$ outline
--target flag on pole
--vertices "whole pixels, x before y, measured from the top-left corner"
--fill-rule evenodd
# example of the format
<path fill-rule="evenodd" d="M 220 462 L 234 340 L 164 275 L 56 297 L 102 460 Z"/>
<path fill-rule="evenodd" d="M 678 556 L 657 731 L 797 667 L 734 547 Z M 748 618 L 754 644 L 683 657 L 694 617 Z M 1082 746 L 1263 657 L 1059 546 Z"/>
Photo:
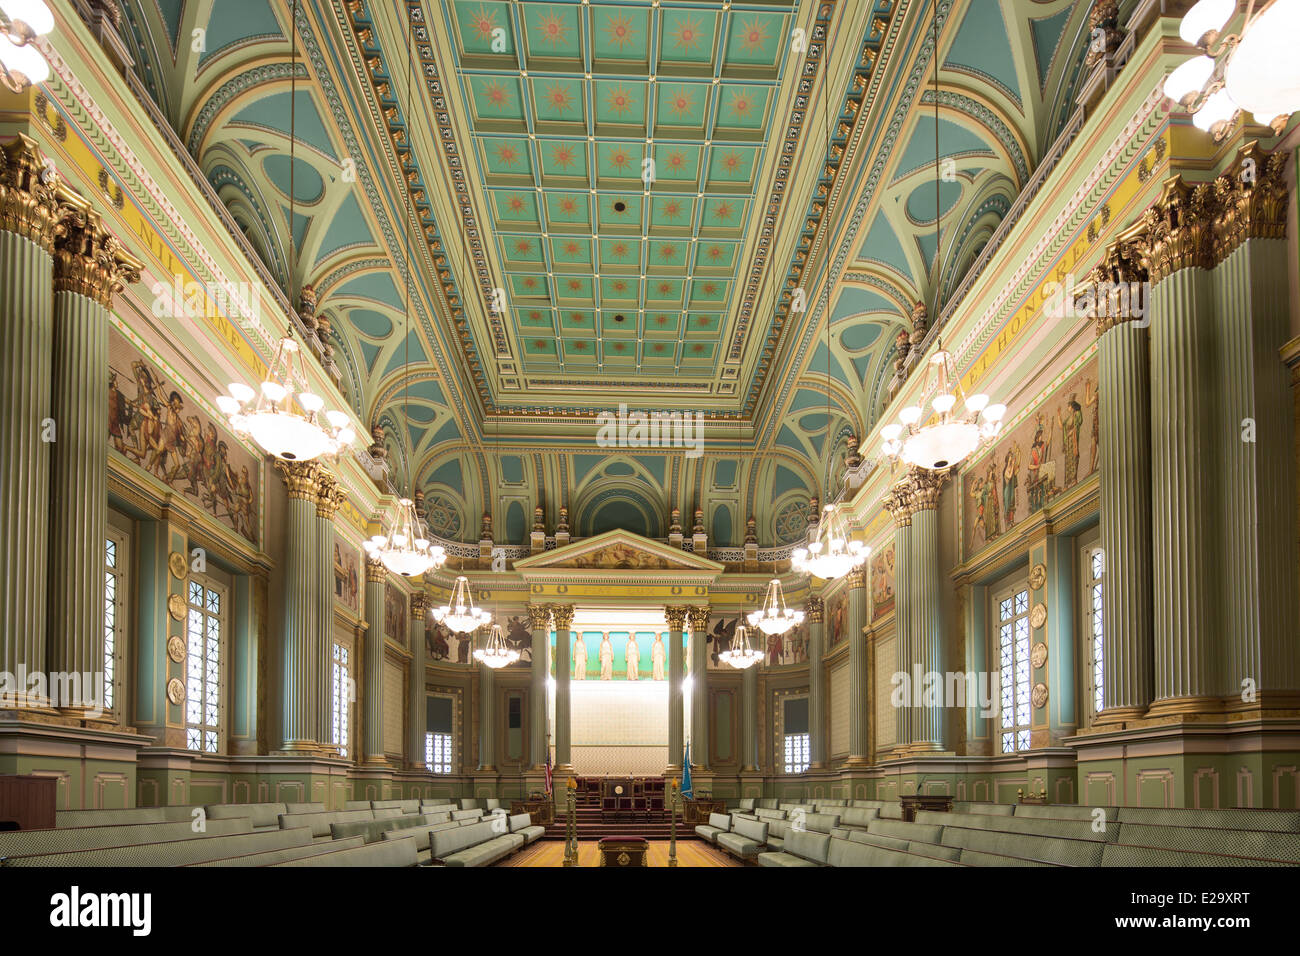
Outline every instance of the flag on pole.
<path fill-rule="evenodd" d="M 689 740 L 686 740 L 685 749 L 683 759 L 683 772 L 681 790 L 681 795 L 683 799 L 693 799 L 693 793 L 691 779 L 691 769 L 689 748 L 690 744 Z"/>
<path fill-rule="evenodd" d="M 549 795 L 553 793 L 552 784 L 552 765 L 549 739 L 547 743 L 545 766 L 545 792 Z"/>

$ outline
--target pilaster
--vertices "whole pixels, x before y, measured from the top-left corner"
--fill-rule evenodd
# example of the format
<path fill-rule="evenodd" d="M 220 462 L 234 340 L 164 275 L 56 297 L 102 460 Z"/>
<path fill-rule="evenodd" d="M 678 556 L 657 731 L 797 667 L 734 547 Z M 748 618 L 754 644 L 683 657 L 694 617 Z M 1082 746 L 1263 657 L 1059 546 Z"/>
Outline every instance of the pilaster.
<path fill-rule="evenodd" d="M 691 672 L 692 679 L 691 696 L 691 757 L 692 765 L 706 771 L 710 767 L 709 752 L 709 732 L 707 654 L 707 635 L 709 610 L 707 606 L 690 606 L 688 610 L 690 629 Z"/>
<path fill-rule="evenodd" d="M 317 626 L 315 636 L 316 702 L 317 740 L 323 753 L 335 755 L 346 741 L 334 742 L 332 700 L 334 628 L 333 597 L 333 518 L 347 496 L 336 477 L 322 468 L 315 502 L 314 555 L 312 574 Z"/>
<path fill-rule="evenodd" d="M 826 764 L 827 709 L 826 704 L 827 693 L 824 658 L 824 605 L 822 597 L 810 596 L 805 603 L 805 616 L 808 622 L 809 706 L 810 738 L 810 769 L 823 769 Z"/>
<path fill-rule="evenodd" d="M 363 726 L 364 742 L 363 751 L 365 762 L 372 765 L 388 766 L 385 754 L 384 704 L 385 663 L 384 614 L 386 569 L 380 560 L 367 557 L 365 564 L 366 583 L 364 612 L 366 620 L 365 637 L 365 717 Z"/>
<path fill-rule="evenodd" d="M 286 462 L 277 460 L 274 465 L 284 481 L 287 494 L 284 558 L 283 629 L 283 650 L 282 751 L 294 754 L 317 754 L 316 732 L 318 720 L 313 708 L 317 691 L 314 681 L 317 670 L 315 647 L 317 609 L 313 599 L 314 575 L 315 504 L 320 489 L 320 467 L 312 462 Z"/>
<path fill-rule="evenodd" d="M 545 605 L 531 605 L 527 607 L 532 639 L 531 671 L 530 676 L 530 759 L 533 767 L 544 767 L 547 749 L 547 733 L 546 680 L 548 669 L 550 608 Z"/>
<path fill-rule="evenodd" d="M 556 770 L 572 771 L 571 750 L 570 676 L 571 664 L 571 629 L 575 608 L 571 605 L 553 605 L 551 608 L 556 634 L 555 675 L 556 693 L 555 712 Z"/>
<path fill-rule="evenodd" d="M 687 608 L 683 606 L 671 606 L 664 609 L 669 631 L 669 646 L 668 651 L 669 679 L 668 730 L 669 741 L 668 772 L 681 772 L 682 767 L 684 740 L 684 714 L 683 683 L 684 679 L 683 636 L 686 626 Z"/>
<path fill-rule="evenodd" d="M 407 743 L 408 767 L 421 770 L 425 768 L 425 743 L 427 716 L 426 689 L 426 641 L 425 630 L 428 624 L 432 602 L 430 596 L 421 591 L 416 591 L 410 598 L 411 623 L 410 628 L 411 669 L 408 682 L 408 739 Z"/>

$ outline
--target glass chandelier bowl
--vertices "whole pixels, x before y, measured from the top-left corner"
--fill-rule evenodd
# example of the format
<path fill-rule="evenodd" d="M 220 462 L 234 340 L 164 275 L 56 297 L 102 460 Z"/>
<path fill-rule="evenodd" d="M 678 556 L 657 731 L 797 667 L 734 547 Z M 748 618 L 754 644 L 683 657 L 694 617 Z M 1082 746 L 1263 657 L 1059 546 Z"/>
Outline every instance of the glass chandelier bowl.
<path fill-rule="evenodd" d="M 0 0 L 0 66 L 3 72 L 3 85 L 14 92 L 21 92 L 28 87 L 46 81 L 49 77 L 49 66 L 43 55 L 30 45 L 31 41 L 52 31 L 55 25 L 53 15 L 43 0 Z"/>
<path fill-rule="evenodd" d="M 750 626 L 759 629 L 768 635 L 783 634 L 802 623 L 804 616 L 802 611 L 789 608 L 785 603 L 780 581 L 774 578 L 770 581 L 762 607 L 746 616 Z"/>
<path fill-rule="evenodd" d="M 302 462 L 338 455 L 357 438 L 346 413 L 335 410 L 322 413 L 324 401 L 319 395 L 306 391 L 294 392 L 295 377 L 307 382 L 305 367 L 298 343 L 287 334 L 280 342 L 267 372 L 267 377 L 256 391 L 243 383 L 231 383 L 228 394 L 218 396 L 215 401 L 236 434 L 250 437 L 267 453 L 281 460 Z M 298 409 L 291 407 L 295 397 Z"/>
<path fill-rule="evenodd" d="M 489 637 L 484 648 L 474 649 L 473 658 L 491 669 L 499 669 L 515 662 L 520 658 L 520 653 L 508 646 L 499 622 L 491 625 Z"/>
<path fill-rule="evenodd" d="M 397 518 L 387 535 L 376 535 L 364 543 L 368 555 L 379 560 L 392 572 L 408 577 L 413 577 L 443 566 L 446 560 L 445 549 L 430 542 L 427 538 L 423 523 L 411 499 L 403 498 L 398 503 Z"/>
<path fill-rule="evenodd" d="M 492 616 L 487 611 L 474 605 L 471 598 L 468 579 L 463 574 L 457 577 L 453 591 L 446 605 L 434 608 L 433 613 L 435 621 L 445 624 L 453 631 L 459 633 L 469 633 L 492 622 Z"/>
<path fill-rule="evenodd" d="M 869 551 L 862 542 L 851 539 L 834 505 L 829 504 L 824 507 L 818 526 L 816 538 L 805 548 L 797 548 L 792 553 L 792 567 L 798 572 L 807 573 L 824 580 L 833 580 L 864 564 Z"/>
<path fill-rule="evenodd" d="M 1238 7 L 1236 0 L 1199 0 L 1183 17 L 1178 28 L 1182 40 L 1201 49 L 1201 54 L 1183 62 L 1167 77 L 1163 88 L 1166 95 L 1192 114 L 1194 125 L 1219 141 L 1227 135 L 1242 110 L 1252 113 L 1256 122 L 1271 126 L 1280 135 L 1292 113 L 1300 109 L 1300 59 L 1294 55 L 1295 36 L 1300 35 L 1300 0 L 1273 0 L 1259 4 L 1259 12 L 1252 15 L 1250 7 L 1240 33 L 1223 35 L 1223 31 Z"/>
<path fill-rule="evenodd" d="M 929 361 L 936 380 L 936 395 L 931 401 L 932 418 L 924 422 L 924 410 L 919 406 L 908 406 L 899 411 L 900 422 L 882 428 L 883 452 L 894 460 L 929 470 L 941 470 L 954 466 L 967 458 L 983 444 L 999 435 L 1006 409 L 1002 404 L 991 404 L 986 394 L 965 395 L 953 365 L 951 355 L 941 347 Z"/>
<path fill-rule="evenodd" d="M 752 647 L 748 638 L 745 626 L 742 624 L 737 626 L 728 649 L 723 651 L 719 655 L 719 660 L 737 669 L 746 669 L 759 663 L 763 658 L 763 652 Z"/>

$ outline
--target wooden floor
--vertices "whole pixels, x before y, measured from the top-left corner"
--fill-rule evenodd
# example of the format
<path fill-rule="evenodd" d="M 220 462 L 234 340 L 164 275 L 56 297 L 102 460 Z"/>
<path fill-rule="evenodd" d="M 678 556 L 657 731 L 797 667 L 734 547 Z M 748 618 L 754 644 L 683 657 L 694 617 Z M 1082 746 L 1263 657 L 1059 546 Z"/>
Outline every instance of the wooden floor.
<path fill-rule="evenodd" d="M 679 840 L 677 844 L 677 858 L 679 867 L 727 867 L 744 865 L 723 851 L 718 850 L 699 840 Z M 495 865 L 505 866 L 562 867 L 564 844 L 559 841 L 542 841 L 524 849 Z M 654 840 L 649 843 L 649 867 L 668 867 L 669 841 Z M 597 842 L 579 842 L 579 867 L 598 867 Z"/>

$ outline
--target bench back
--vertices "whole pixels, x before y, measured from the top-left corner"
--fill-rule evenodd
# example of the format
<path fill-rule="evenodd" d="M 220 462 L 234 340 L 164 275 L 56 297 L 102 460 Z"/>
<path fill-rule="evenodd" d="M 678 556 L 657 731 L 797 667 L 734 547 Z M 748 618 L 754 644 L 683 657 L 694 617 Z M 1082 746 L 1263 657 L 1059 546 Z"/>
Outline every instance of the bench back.
<path fill-rule="evenodd" d="M 777 798 L 760 798 L 758 801 L 757 808 L 774 810 L 779 809 Z"/>
<path fill-rule="evenodd" d="M 755 815 L 761 819 L 772 821 L 781 820 L 785 820 L 785 812 L 780 810 L 764 808 L 755 809 Z"/>
<path fill-rule="evenodd" d="M 839 814 L 813 813 L 804 813 L 799 828 L 815 832 L 828 833 L 839 824 L 840 818 Z M 799 816 L 795 815 L 789 819 L 792 832 L 800 822 Z"/>
<path fill-rule="evenodd" d="M 509 816 L 509 826 L 510 832 L 517 832 L 531 826 L 531 816 L 527 813 L 523 813 Z"/>
<path fill-rule="evenodd" d="M 729 814 L 725 814 L 711 813 L 709 817 L 709 825 L 723 831 L 729 831 L 731 828 L 731 818 Z"/>
<path fill-rule="evenodd" d="M 742 798 L 738 800 L 737 805 L 738 809 L 748 812 L 753 812 L 756 808 L 756 798 Z"/>
<path fill-rule="evenodd" d="M 768 833 L 768 824 L 765 822 L 743 819 L 736 820 L 733 832 L 762 844 L 766 844 Z"/>
<path fill-rule="evenodd" d="M 784 851 L 816 863 L 825 865 L 828 861 L 828 855 L 831 838 L 828 834 L 806 831 L 791 831 L 784 843 Z"/>
<path fill-rule="evenodd" d="M 477 798 L 461 798 L 459 802 L 460 809 L 464 810 L 477 809 L 481 809 L 480 802 Z"/>
<path fill-rule="evenodd" d="M 422 850 L 430 848 L 430 838 L 433 833 L 445 830 L 460 829 L 461 825 L 455 821 L 445 821 L 439 823 L 429 824 L 406 830 L 394 830 L 384 831 L 381 835 L 381 840 L 388 840 L 408 838 L 414 839 L 418 849 Z"/>
<path fill-rule="evenodd" d="M 369 821 L 376 818 L 373 810 L 356 810 L 332 811 L 306 813 L 287 813 L 279 815 L 279 824 L 281 829 L 300 827 L 309 827 L 314 838 L 323 838 L 331 835 L 330 826 L 335 823 Z"/>
<path fill-rule="evenodd" d="M 41 853 L 54 853 L 110 847 L 122 847 L 176 840 L 252 832 L 248 816 L 230 819 L 209 821 L 205 833 L 194 833 L 190 822 L 121 824 L 106 826 L 0 832 L 0 858 Z"/>
<path fill-rule="evenodd" d="M 389 809 L 397 809 L 403 814 L 414 814 L 420 811 L 420 801 L 417 797 L 416 799 L 377 801 L 372 801 L 370 805 L 374 810 Z"/>
<path fill-rule="evenodd" d="M 484 810 L 475 808 L 476 809 L 465 809 L 457 810 L 452 812 L 452 819 L 457 820 L 472 820 L 484 817 Z"/>
<path fill-rule="evenodd" d="M 417 866 L 418 856 L 415 840 L 404 838 L 299 858 L 274 864 L 274 866 L 295 867 L 412 867 Z"/>
<path fill-rule="evenodd" d="M 476 823 L 469 825 L 430 832 L 430 848 L 434 859 L 443 859 L 460 850 L 477 845 L 496 836 L 490 823 Z"/>
<path fill-rule="evenodd" d="M 328 842 L 312 843 L 256 852 L 193 863 L 183 865 L 186 867 L 202 868 L 241 867 L 260 867 L 305 857 L 365 845 L 362 837 L 356 836 Z"/>
<path fill-rule="evenodd" d="M 905 840 L 936 844 L 940 843 L 945 826 L 931 823 L 911 823 L 878 819 L 868 824 L 868 833 L 879 834 Z"/>
<path fill-rule="evenodd" d="M 107 847 L 9 858 L 2 862 L 7 866 L 126 867 L 132 866 L 168 867 L 311 843 L 310 833 L 305 827 L 287 830 L 269 830 L 220 836 L 209 836 L 132 846 Z"/>
<path fill-rule="evenodd" d="M 183 822 L 191 820 L 193 807 L 187 806 L 163 806 L 110 809 L 56 810 L 56 824 L 57 828 L 153 823 Z"/>
<path fill-rule="evenodd" d="M 840 825 L 865 827 L 878 818 L 879 808 L 845 807 L 840 812 Z"/>
<path fill-rule="evenodd" d="M 208 805 L 204 808 L 208 820 L 248 817 L 254 828 L 277 828 L 279 815 L 287 812 L 285 803 L 251 803 L 249 804 L 216 804 Z"/>

